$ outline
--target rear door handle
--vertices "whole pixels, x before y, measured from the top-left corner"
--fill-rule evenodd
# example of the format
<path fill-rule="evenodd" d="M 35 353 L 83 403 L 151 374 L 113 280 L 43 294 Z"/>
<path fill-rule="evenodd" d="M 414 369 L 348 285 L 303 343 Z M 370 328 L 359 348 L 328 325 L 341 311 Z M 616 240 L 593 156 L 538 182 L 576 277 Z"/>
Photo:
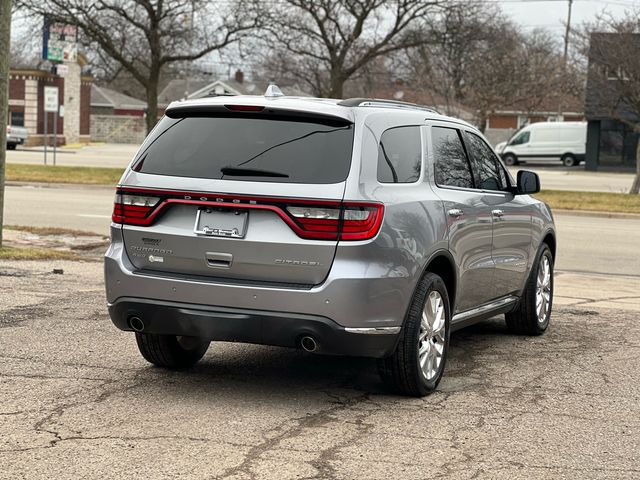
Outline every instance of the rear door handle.
<path fill-rule="evenodd" d="M 233 255 L 228 253 L 214 252 L 206 252 L 205 256 L 208 266 L 212 268 L 230 268 L 232 263 Z"/>
<path fill-rule="evenodd" d="M 458 218 L 462 216 L 463 215 L 463 211 L 460 209 L 451 209 L 449 210 L 448 211 L 448 215 L 451 217 Z"/>
<path fill-rule="evenodd" d="M 503 210 L 497 209 L 493 210 L 492 211 L 492 215 L 495 217 L 499 218 L 503 217 L 504 213 Z"/>

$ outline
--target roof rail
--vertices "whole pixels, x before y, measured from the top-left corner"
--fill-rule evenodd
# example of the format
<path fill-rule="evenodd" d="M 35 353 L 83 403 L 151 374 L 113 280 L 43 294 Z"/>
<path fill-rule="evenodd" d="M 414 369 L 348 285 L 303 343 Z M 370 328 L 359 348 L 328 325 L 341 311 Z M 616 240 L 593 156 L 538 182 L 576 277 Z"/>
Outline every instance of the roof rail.
<path fill-rule="evenodd" d="M 412 103 L 393 100 L 366 98 L 350 98 L 338 102 L 338 105 L 350 107 L 375 107 L 398 108 L 427 111 L 433 113 L 439 113 L 435 108 Z"/>

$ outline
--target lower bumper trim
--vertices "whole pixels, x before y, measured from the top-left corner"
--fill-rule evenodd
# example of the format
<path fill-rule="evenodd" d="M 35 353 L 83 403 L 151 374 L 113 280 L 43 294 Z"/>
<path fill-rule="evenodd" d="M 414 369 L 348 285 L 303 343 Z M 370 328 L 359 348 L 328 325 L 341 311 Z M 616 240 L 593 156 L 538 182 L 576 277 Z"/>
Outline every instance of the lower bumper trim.
<path fill-rule="evenodd" d="M 313 353 L 371 357 L 381 358 L 390 355 L 395 349 L 401 327 L 379 328 L 344 328 L 326 317 L 311 315 L 205 306 L 130 297 L 122 297 L 109 305 L 109 314 L 114 324 L 121 330 L 133 331 L 129 324 L 129 318 L 140 317 L 144 323 L 144 333 L 171 335 L 193 336 L 212 340 L 250 343 L 299 348 L 303 337 L 313 337 L 318 347 Z"/>
<path fill-rule="evenodd" d="M 398 326 L 399 327 L 370 327 L 356 328 L 346 327 L 345 330 L 350 333 L 359 334 L 387 335 L 392 334 L 398 334 L 402 328 Z"/>

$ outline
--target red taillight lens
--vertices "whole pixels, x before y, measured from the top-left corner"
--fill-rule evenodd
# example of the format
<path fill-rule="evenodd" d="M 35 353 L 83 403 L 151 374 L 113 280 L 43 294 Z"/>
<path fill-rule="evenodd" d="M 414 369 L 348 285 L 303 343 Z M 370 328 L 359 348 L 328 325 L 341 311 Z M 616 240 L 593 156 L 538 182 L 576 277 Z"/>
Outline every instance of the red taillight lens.
<path fill-rule="evenodd" d="M 149 214 L 153 211 L 155 206 L 161 201 L 160 197 L 144 195 L 139 195 L 127 193 L 117 193 L 115 199 L 112 220 L 117 223 L 137 225 L 145 225 L 149 223 Z"/>
<path fill-rule="evenodd" d="M 341 237 L 341 240 L 365 240 L 373 238 L 378 233 L 382 220 L 384 206 L 380 204 L 345 204 Z"/>

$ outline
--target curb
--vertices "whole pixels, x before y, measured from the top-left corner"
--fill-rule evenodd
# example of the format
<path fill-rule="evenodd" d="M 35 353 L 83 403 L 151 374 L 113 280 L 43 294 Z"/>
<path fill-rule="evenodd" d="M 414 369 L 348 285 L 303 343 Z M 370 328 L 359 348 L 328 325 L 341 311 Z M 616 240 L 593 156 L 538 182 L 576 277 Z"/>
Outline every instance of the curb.
<path fill-rule="evenodd" d="M 29 182 L 13 181 L 6 181 L 5 186 L 20 187 L 47 188 L 61 189 L 69 187 L 79 189 L 112 189 L 115 193 L 116 184 L 88 184 L 66 183 Z"/>
<path fill-rule="evenodd" d="M 597 211 L 581 210 L 559 209 L 552 209 L 552 213 L 556 214 L 565 215 L 570 215 L 588 217 L 611 218 L 617 218 L 624 219 L 624 218 L 640 220 L 640 214 L 630 213 L 609 212 Z"/>

